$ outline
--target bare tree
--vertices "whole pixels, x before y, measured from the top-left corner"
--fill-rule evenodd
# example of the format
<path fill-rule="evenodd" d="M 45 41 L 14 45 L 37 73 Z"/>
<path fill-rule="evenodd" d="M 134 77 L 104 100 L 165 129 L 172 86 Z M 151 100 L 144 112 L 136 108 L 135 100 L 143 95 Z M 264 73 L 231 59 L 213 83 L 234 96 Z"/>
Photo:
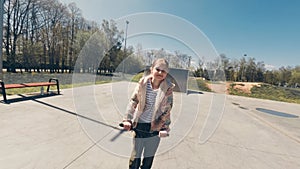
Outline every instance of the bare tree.
<path fill-rule="evenodd" d="M 102 71 L 106 72 L 110 72 L 116 68 L 119 64 L 121 62 L 124 60 L 125 53 L 123 53 L 123 56 L 118 54 L 121 50 L 123 36 L 124 32 L 123 31 L 119 31 L 116 25 L 116 22 L 113 20 L 107 21 L 109 20 L 103 20 L 100 31 L 103 32 L 104 37 L 104 43 L 102 44 L 105 50 L 105 54 L 100 64 L 100 72 Z M 129 56 L 130 52 L 129 48 L 127 49 L 126 50 L 126 55 Z"/>
<path fill-rule="evenodd" d="M 24 24 L 29 13 L 29 9 L 31 6 L 32 0 L 8 0 L 6 4 L 5 11 L 6 9 L 6 29 L 5 34 L 6 32 L 5 39 L 5 46 L 7 58 L 9 66 L 8 72 L 15 72 L 16 70 L 16 62 L 18 58 L 15 57 L 17 57 L 16 52 L 17 54 L 17 42 L 20 36 L 24 31 Z"/>
<path fill-rule="evenodd" d="M 60 34 L 63 29 L 62 28 L 64 24 L 62 21 L 64 17 L 64 16 L 68 14 L 65 6 L 61 4 L 56 0 L 48 0 L 49 3 L 45 3 L 42 16 L 43 17 L 45 22 L 45 26 L 43 27 L 42 34 L 44 50 L 45 57 L 44 62 L 46 65 L 46 58 L 48 55 L 48 61 L 49 65 L 50 73 L 54 73 L 55 69 L 59 69 L 59 53 L 60 47 L 63 41 L 62 40 Z"/>
<path fill-rule="evenodd" d="M 68 6 L 69 11 L 70 11 L 69 15 L 70 15 L 68 23 L 68 30 L 70 33 L 70 42 L 69 47 L 68 60 L 68 64 L 71 68 L 74 64 L 75 54 L 76 54 L 75 47 L 76 35 L 78 31 L 79 27 L 79 22 L 82 21 L 83 21 L 81 11 L 76 5 L 76 3 L 70 3 Z"/>

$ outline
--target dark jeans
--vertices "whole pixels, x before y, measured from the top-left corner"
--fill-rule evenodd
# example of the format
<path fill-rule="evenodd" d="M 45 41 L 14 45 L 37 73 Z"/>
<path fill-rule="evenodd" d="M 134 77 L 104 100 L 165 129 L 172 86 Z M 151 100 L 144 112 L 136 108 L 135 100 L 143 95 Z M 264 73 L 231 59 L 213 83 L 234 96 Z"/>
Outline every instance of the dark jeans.
<path fill-rule="evenodd" d="M 133 140 L 134 147 L 131 156 L 129 164 L 129 169 L 139 169 L 141 162 L 142 155 L 143 153 L 143 157 L 141 169 L 150 169 L 152 165 L 155 154 L 157 149 L 160 142 L 160 138 L 158 136 L 158 132 L 150 133 L 149 132 L 151 127 L 151 123 L 138 123 L 136 128 L 134 129 L 135 135 L 134 139 Z"/>

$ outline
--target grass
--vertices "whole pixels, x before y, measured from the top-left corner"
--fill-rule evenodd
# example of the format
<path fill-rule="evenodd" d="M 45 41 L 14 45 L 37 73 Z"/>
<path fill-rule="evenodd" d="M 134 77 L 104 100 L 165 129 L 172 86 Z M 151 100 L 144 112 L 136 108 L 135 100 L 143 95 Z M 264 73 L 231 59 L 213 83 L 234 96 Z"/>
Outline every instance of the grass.
<path fill-rule="evenodd" d="M 7 89 L 6 92 L 7 95 L 26 94 L 27 92 L 27 94 L 41 92 L 41 87 L 29 87 L 25 88 L 19 88 Z M 93 83 L 85 82 L 87 83 L 70 84 L 63 84 L 59 86 L 61 90 L 62 89 L 65 89 L 70 88 L 83 86 L 94 85 Z M 96 81 L 95 83 L 96 85 L 100 84 L 109 83 L 112 81 L 108 81 L 102 80 L 104 81 Z M 55 86 L 51 86 L 50 89 L 50 91 L 57 91 L 57 87 Z M 44 92 L 46 92 L 47 88 L 47 86 L 44 86 Z M 0 95 L 2 95 L 1 93 Z"/>
<path fill-rule="evenodd" d="M 131 81 L 133 82 L 137 82 L 142 78 L 144 73 L 143 72 L 138 74 L 137 74 L 133 77 Z"/>
<path fill-rule="evenodd" d="M 231 85 L 229 89 L 229 93 L 233 95 L 243 96 L 257 98 L 270 100 L 286 102 L 292 103 L 296 103 L 300 104 L 300 89 L 288 88 L 279 87 L 268 84 L 263 84 L 260 86 L 255 86 L 251 88 L 251 93 L 245 93 L 240 90 L 236 89 L 234 89 L 234 86 L 237 84 L 231 84 Z"/>
<path fill-rule="evenodd" d="M 188 88 L 189 90 L 204 91 L 211 92 L 211 90 L 207 85 L 207 83 L 211 83 L 209 82 L 208 82 L 204 80 L 203 80 L 200 78 L 189 78 L 188 81 Z"/>
<path fill-rule="evenodd" d="M 234 88 L 234 86 L 238 85 L 242 85 L 240 84 L 231 83 L 229 88 L 228 91 L 229 89 L 229 94 L 233 95 L 244 96 L 249 96 L 249 94 L 248 93 L 244 93 L 242 90 Z"/>
<path fill-rule="evenodd" d="M 254 86 L 251 90 L 250 94 L 242 92 L 242 91 L 234 88 L 234 85 L 243 85 L 241 84 L 232 84 L 229 88 L 229 94 L 234 95 L 250 97 L 264 99 L 294 103 L 300 104 L 300 89 L 286 88 L 274 86 L 267 84 L 263 84 L 259 87 L 260 86 Z M 51 75 L 45 74 L 6 74 L 6 81 L 4 82 L 10 83 L 14 82 L 19 83 L 27 81 L 47 81 L 51 77 L 55 77 L 59 78 L 60 82 L 60 89 L 65 89 L 70 88 L 91 85 L 95 85 L 89 82 L 84 82 L 76 84 L 72 84 L 72 76 L 69 74 L 54 74 L 56 75 L 50 74 Z M 206 81 L 199 78 L 190 77 L 188 80 L 188 90 L 204 91 L 211 92 L 211 90 L 207 85 L 212 82 Z M 24 88 L 10 89 L 6 90 L 7 95 L 11 95 L 20 94 L 41 92 L 41 87 L 32 87 L 30 88 Z M 96 76 L 95 84 L 101 84 L 113 82 L 112 81 L 111 77 Z M 143 73 L 140 73 L 132 77 L 132 82 L 138 82 L 143 75 Z M 51 86 L 50 91 L 56 91 L 56 86 Z M 47 87 L 44 87 L 44 91 L 46 91 Z M 19 82 L 15 80 L 21 81 Z"/>
<path fill-rule="evenodd" d="M 207 85 L 207 83 L 211 83 L 206 81 L 199 78 L 194 78 L 190 77 L 188 80 L 188 88 L 189 90 L 202 91 L 206 91 L 211 92 L 211 90 Z M 143 73 L 140 73 L 136 75 L 132 78 L 132 82 L 138 82 L 143 75 Z"/>

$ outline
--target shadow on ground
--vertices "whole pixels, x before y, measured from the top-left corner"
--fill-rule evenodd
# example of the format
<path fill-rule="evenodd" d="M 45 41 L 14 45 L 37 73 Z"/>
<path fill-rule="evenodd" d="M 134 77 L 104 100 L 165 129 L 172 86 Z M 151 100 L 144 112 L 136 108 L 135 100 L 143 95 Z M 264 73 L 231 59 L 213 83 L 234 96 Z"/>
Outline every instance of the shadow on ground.
<path fill-rule="evenodd" d="M 289 118 L 298 118 L 300 117 L 292 114 L 290 114 L 286 113 L 273 110 L 261 108 L 256 108 L 256 110 L 261 112 L 277 116 Z"/>
<path fill-rule="evenodd" d="M 187 90 L 187 95 L 194 94 L 203 94 L 203 93 L 199 91 Z"/>

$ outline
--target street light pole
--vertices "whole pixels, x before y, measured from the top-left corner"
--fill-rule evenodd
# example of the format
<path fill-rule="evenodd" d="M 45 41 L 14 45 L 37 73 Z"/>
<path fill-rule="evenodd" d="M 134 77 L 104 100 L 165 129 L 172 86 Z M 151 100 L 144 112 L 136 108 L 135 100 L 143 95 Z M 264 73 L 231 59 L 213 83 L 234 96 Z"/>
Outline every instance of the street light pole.
<path fill-rule="evenodd" d="M 188 56 L 188 69 L 190 69 L 191 65 L 191 57 L 193 56 Z"/>
<path fill-rule="evenodd" d="M 243 65 L 242 70 L 242 74 L 241 79 L 243 83 L 244 80 L 244 71 L 245 65 Z M 242 55 L 245 57 L 248 55 L 246 54 Z"/>
<path fill-rule="evenodd" d="M 125 55 L 126 57 L 126 45 L 127 37 L 127 33 L 129 21 L 126 21 L 126 27 L 125 38 L 125 42 L 124 47 Z"/>
<path fill-rule="evenodd" d="M 122 66 L 123 66 L 122 70 L 123 76 L 124 77 L 125 70 L 125 66 L 124 65 L 125 59 L 127 55 L 126 47 L 127 39 L 127 33 L 129 21 L 126 20 L 126 24 L 125 35 L 125 40 L 124 49 L 123 62 Z"/>
<path fill-rule="evenodd" d="M 3 54 L 2 50 L 3 40 L 3 15 L 4 11 L 3 13 L 4 9 L 4 0 L 0 0 L 0 4 L 1 2 L 0 7 L 0 80 L 3 80 Z"/>

